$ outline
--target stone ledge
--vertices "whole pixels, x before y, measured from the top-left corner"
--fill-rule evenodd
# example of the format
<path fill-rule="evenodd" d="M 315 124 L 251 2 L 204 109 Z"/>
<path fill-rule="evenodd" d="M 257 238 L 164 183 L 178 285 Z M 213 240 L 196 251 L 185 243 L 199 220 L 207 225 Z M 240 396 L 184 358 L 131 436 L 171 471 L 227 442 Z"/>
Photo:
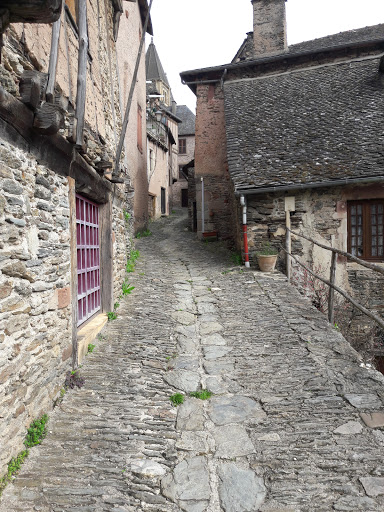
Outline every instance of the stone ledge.
<path fill-rule="evenodd" d="M 108 321 L 108 318 L 106 314 L 98 314 L 98 315 L 78 331 L 78 359 L 77 363 L 80 364 L 84 358 L 87 353 L 88 349 L 88 344 L 92 342 Z"/>

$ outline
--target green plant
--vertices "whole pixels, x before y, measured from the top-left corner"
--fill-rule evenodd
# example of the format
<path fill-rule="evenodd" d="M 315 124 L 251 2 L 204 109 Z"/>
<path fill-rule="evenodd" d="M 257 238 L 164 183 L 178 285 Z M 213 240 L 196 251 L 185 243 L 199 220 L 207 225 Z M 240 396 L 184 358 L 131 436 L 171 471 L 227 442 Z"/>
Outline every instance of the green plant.
<path fill-rule="evenodd" d="M 109 311 L 111 312 L 107 312 L 108 321 L 112 321 L 116 319 L 117 317 L 117 313 L 114 311 Z"/>
<path fill-rule="evenodd" d="M 189 396 L 194 397 L 202 400 L 206 400 L 210 398 L 213 394 L 213 393 L 207 390 L 200 390 L 202 391 L 191 392 Z"/>
<path fill-rule="evenodd" d="M 125 220 L 126 221 L 128 222 L 131 218 L 131 214 L 128 212 L 124 210 L 123 209 L 123 213 Z"/>
<path fill-rule="evenodd" d="M 135 263 L 138 258 L 139 258 L 140 254 L 138 250 L 131 249 L 130 254 L 127 261 L 126 268 L 127 273 L 129 273 L 134 272 L 135 268 Z"/>
<path fill-rule="evenodd" d="M 255 254 L 260 255 L 268 256 L 271 255 L 276 255 L 278 254 L 278 250 L 274 247 L 272 246 L 270 242 L 264 242 L 261 247 L 259 251 Z"/>
<path fill-rule="evenodd" d="M 27 432 L 26 437 L 24 441 L 24 445 L 28 448 L 40 444 L 42 440 L 46 435 L 46 424 L 48 421 L 48 415 L 44 414 L 41 418 L 32 422 Z"/>
<path fill-rule="evenodd" d="M 12 458 L 8 464 L 7 474 L 0 479 L 0 496 L 8 483 L 11 481 L 13 476 L 17 474 L 29 453 L 28 448 L 19 453 L 16 458 Z"/>
<path fill-rule="evenodd" d="M 88 353 L 92 353 L 94 351 L 95 347 L 95 345 L 93 344 L 88 344 L 88 347 L 87 351 Z"/>
<path fill-rule="evenodd" d="M 135 287 L 130 285 L 130 282 L 129 284 L 126 278 L 122 284 L 122 292 L 124 296 L 125 296 L 131 293 L 135 288 Z"/>
<path fill-rule="evenodd" d="M 242 258 L 241 254 L 234 252 L 231 255 L 231 259 L 234 264 L 237 265 L 242 265 Z"/>
<path fill-rule="evenodd" d="M 114 311 L 118 309 L 120 307 L 120 303 L 119 302 L 115 302 L 114 305 L 114 309 L 113 307 Z"/>
<path fill-rule="evenodd" d="M 173 406 L 177 407 L 179 405 L 183 404 L 185 399 L 184 395 L 180 393 L 173 394 L 175 395 L 170 396 L 170 400 L 173 405 Z"/>
<path fill-rule="evenodd" d="M 139 232 L 136 234 L 136 238 L 139 239 L 145 237 L 151 236 L 152 234 L 152 232 L 148 229 L 145 230 L 141 232 Z"/>

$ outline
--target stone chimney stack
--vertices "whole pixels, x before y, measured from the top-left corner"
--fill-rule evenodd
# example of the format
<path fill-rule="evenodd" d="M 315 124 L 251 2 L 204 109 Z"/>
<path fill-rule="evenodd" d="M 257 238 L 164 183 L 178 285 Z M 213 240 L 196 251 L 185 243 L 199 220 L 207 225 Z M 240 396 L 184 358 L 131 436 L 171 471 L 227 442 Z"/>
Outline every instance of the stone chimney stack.
<path fill-rule="evenodd" d="M 281 53 L 287 51 L 286 21 L 285 0 L 251 0 L 253 5 L 254 15 L 253 23 L 254 25 L 254 46 L 255 56 L 259 57 L 264 55 Z"/>

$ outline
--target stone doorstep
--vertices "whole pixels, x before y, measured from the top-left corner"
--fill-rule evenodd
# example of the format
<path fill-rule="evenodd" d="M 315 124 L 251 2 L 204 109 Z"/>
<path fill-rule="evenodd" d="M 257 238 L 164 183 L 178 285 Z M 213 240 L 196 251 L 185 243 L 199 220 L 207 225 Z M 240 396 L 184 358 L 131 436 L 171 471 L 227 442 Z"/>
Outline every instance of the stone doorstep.
<path fill-rule="evenodd" d="M 97 335 L 102 329 L 108 321 L 108 318 L 106 314 L 99 314 L 78 331 L 78 363 L 80 365 L 88 351 L 88 345 L 95 339 Z"/>

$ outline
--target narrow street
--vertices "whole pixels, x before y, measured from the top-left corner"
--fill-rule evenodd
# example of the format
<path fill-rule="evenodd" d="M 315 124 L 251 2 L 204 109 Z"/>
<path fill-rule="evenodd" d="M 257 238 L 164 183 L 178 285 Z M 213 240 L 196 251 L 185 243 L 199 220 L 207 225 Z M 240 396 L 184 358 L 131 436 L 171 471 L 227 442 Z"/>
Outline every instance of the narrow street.
<path fill-rule="evenodd" d="M 376 371 L 365 368 L 358 356 L 326 319 L 290 286 L 281 274 L 264 274 L 235 267 L 218 243 L 202 244 L 186 228 L 186 217 L 173 215 L 151 224 L 152 236 L 136 241 L 141 254 L 130 283 L 136 288 L 120 305 L 117 319 L 109 323 L 95 342 L 95 351 L 87 356 L 81 373 L 85 380 L 84 388 L 69 391 L 61 404 L 50 414 L 49 433 L 41 446 L 33 449 L 15 482 L 7 487 L 0 502 L 0 512 L 140 512 L 145 511 L 168 512 L 237 512 L 384 511 L 384 505 L 384 378 Z M 208 400 L 190 397 L 188 393 L 203 389 L 214 393 Z M 169 397 L 180 392 L 185 398 L 183 405 L 173 406 Z"/>

